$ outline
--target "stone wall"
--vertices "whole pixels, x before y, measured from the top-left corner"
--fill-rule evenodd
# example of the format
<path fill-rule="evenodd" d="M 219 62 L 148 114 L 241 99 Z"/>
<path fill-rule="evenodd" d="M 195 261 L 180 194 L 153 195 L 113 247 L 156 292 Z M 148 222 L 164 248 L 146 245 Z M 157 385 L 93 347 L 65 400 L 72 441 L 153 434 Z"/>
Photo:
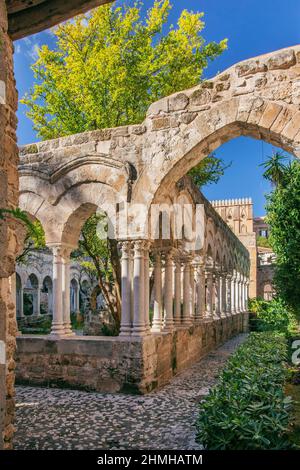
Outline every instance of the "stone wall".
<path fill-rule="evenodd" d="M 0 340 L 2 345 L 6 350 L 6 364 L 0 364 L 0 448 L 10 448 L 14 429 L 12 425 L 14 409 L 14 358 L 16 326 L 15 313 L 15 304 L 12 294 L 12 289 L 10 277 L 13 273 L 15 268 L 15 256 L 19 248 L 16 232 L 17 226 L 13 221 L 5 222 L 1 221 L 0 229 Z M 7 33 L 7 17 L 5 1 L 0 0 L 0 208 L 9 207 L 16 207 L 18 203 L 18 175 L 17 171 L 18 159 L 18 151 L 16 143 L 16 127 L 17 121 L 15 113 L 17 108 L 17 95 L 13 71 L 13 45 Z"/>
<path fill-rule="evenodd" d="M 105 392 L 126 392 L 143 394 L 166 384 L 172 377 L 233 336 L 247 329 L 248 323 L 248 314 L 244 313 L 186 328 L 180 328 L 171 333 L 153 334 L 145 338 L 121 337 L 81 337 L 57 340 L 46 337 L 23 336 L 17 338 L 17 382 L 41 385 L 56 385 Z"/>

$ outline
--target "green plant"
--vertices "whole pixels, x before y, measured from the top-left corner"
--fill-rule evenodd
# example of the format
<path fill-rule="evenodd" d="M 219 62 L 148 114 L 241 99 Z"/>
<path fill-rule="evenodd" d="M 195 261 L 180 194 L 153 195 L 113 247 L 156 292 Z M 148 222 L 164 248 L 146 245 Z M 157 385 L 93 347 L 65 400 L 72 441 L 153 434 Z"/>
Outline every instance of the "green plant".
<path fill-rule="evenodd" d="M 287 358 L 287 345 L 284 336 L 273 332 L 266 332 L 262 333 L 251 333 L 246 341 L 229 360 L 217 384 L 201 404 L 200 412 L 197 422 L 197 439 L 206 449 L 241 450 L 270 449 L 286 449 L 291 447 L 288 438 L 289 424 L 291 417 L 291 399 L 285 396 L 284 390 L 286 375 L 284 362 Z"/>
<path fill-rule="evenodd" d="M 250 319 L 250 326 L 253 331 L 278 331 L 287 334 L 295 329 L 296 323 L 295 317 L 293 313 L 283 300 L 277 297 L 270 301 L 266 301 L 258 298 L 249 300 L 249 311 L 251 312 Z"/>
<path fill-rule="evenodd" d="M 275 273 L 273 281 L 277 294 L 297 313 L 300 319 L 300 252 L 299 248 L 300 240 L 300 162 L 296 159 L 285 164 L 283 162 L 285 158 L 278 156 L 265 163 L 269 165 L 267 176 L 265 172 L 265 177 L 272 180 L 275 184 L 274 189 L 267 197 L 267 221 L 270 226 L 270 235 L 269 240 L 276 257 Z"/>
<path fill-rule="evenodd" d="M 206 42 L 201 34 L 205 26 L 202 12 L 192 13 L 184 9 L 181 13 L 176 25 L 168 27 L 167 23 L 172 7 L 170 0 L 155 0 L 150 8 L 145 13 L 142 1 L 124 3 L 120 6 L 103 5 L 84 15 L 79 15 L 70 21 L 66 21 L 52 31 L 57 41 L 52 51 L 46 44 L 38 49 L 38 59 L 32 67 L 36 80 L 35 85 L 21 101 L 29 107 L 28 115 L 34 123 L 34 128 L 44 140 L 96 129 L 120 126 L 142 122 L 151 103 L 173 93 L 199 84 L 204 70 L 210 61 L 219 56 L 227 47 L 227 39 L 217 42 Z"/>

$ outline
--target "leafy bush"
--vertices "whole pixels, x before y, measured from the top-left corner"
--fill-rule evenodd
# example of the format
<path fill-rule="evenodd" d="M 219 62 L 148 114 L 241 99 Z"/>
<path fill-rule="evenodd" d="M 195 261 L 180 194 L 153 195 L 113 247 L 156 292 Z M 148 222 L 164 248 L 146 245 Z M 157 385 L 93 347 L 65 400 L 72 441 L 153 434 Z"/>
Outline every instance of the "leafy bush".
<path fill-rule="evenodd" d="M 291 399 L 285 396 L 284 389 L 286 372 L 284 362 L 287 356 L 287 345 L 284 336 L 277 333 L 267 332 L 263 333 L 251 333 L 246 341 L 229 360 L 217 384 L 201 404 L 200 413 L 197 422 L 197 440 L 208 449 L 234 450 L 275 449 L 285 449 L 290 448 L 288 437 L 288 428 L 290 419 Z"/>
<path fill-rule="evenodd" d="M 250 326 L 253 331 L 276 331 L 284 333 L 289 333 L 296 327 L 296 320 L 290 309 L 285 303 L 284 301 L 279 298 L 275 298 L 271 301 L 265 301 L 262 299 L 251 299 L 249 302 L 249 309 L 252 315 L 250 315 Z"/>

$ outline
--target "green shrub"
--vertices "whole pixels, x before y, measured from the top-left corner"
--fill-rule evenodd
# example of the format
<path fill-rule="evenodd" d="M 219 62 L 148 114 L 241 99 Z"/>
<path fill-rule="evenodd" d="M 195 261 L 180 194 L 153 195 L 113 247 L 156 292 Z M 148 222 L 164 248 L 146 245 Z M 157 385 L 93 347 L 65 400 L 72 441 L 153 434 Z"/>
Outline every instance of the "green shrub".
<path fill-rule="evenodd" d="M 292 312 L 280 298 L 275 298 L 270 301 L 266 301 L 259 299 L 252 299 L 249 301 L 250 321 L 250 327 L 252 331 L 276 331 L 284 333 L 288 333 L 294 329 L 296 325 L 296 319 Z"/>
<path fill-rule="evenodd" d="M 217 384 L 201 404 L 200 412 L 197 422 L 197 440 L 208 449 L 240 450 L 263 449 L 286 449 L 290 447 L 287 435 L 290 418 L 291 399 L 285 396 L 284 389 L 286 372 L 284 363 L 287 357 L 287 345 L 284 336 L 277 333 L 266 332 L 264 333 L 251 333 L 246 341 L 229 360 Z"/>

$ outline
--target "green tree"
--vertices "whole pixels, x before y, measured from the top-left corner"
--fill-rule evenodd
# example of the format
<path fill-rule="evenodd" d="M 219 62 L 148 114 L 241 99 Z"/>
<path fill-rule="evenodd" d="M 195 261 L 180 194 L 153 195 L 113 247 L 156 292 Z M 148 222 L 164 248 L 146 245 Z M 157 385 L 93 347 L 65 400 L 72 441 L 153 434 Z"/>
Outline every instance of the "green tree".
<path fill-rule="evenodd" d="M 189 173 L 193 180 L 194 184 L 200 188 L 206 185 L 218 182 L 220 178 L 224 175 L 225 170 L 231 166 L 230 162 L 227 166 L 222 159 L 218 158 L 213 154 L 211 154 L 199 162 Z"/>
<path fill-rule="evenodd" d="M 23 225 L 26 229 L 26 233 L 24 241 L 24 245 L 22 253 L 16 258 L 16 262 L 25 264 L 28 260 L 28 256 L 32 251 L 46 247 L 45 246 L 45 236 L 43 228 L 41 224 L 38 220 L 33 220 L 29 217 L 27 213 L 18 208 L 14 209 L 0 209 L 0 221 L 11 218 L 17 221 Z"/>
<path fill-rule="evenodd" d="M 28 115 L 34 123 L 34 128 L 42 139 L 49 139 L 101 128 L 112 127 L 142 122 L 151 103 L 174 92 L 197 85 L 208 62 L 221 54 L 227 48 L 227 41 L 205 43 L 201 33 L 205 25 L 203 21 L 203 13 L 193 13 L 183 10 L 176 27 L 170 26 L 166 32 L 166 26 L 171 8 L 170 0 L 156 0 L 145 16 L 142 11 L 143 3 L 138 1 L 132 6 L 125 5 L 120 7 L 106 5 L 93 10 L 89 15 L 80 15 L 72 21 L 65 22 L 53 31 L 58 41 L 52 51 L 46 44 L 38 50 L 38 59 L 32 67 L 36 81 L 35 85 L 25 96 L 22 101 L 29 107 Z"/>
<path fill-rule="evenodd" d="M 121 280 L 121 270 L 118 250 L 117 241 L 113 239 L 99 237 L 98 233 L 99 223 L 103 226 L 105 231 L 107 232 L 106 214 L 96 214 L 91 216 L 85 223 L 82 229 L 78 249 L 72 253 L 72 258 L 80 262 L 83 269 L 88 273 L 91 278 L 97 279 L 97 285 L 92 292 L 91 305 L 92 310 L 96 308 L 96 301 L 97 295 L 101 292 L 104 298 L 105 302 L 114 321 L 115 329 L 117 332 L 120 326 L 121 312 L 121 294 L 120 290 Z"/>
<path fill-rule="evenodd" d="M 280 152 L 274 152 L 272 156 L 267 159 L 266 162 L 262 163 L 261 165 L 264 169 L 263 177 L 267 180 L 271 182 L 274 187 L 282 183 L 286 173 L 286 167 L 285 163 L 288 158 Z"/>
<path fill-rule="evenodd" d="M 294 160 L 293 162 L 283 166 L 281 170 L 281 178 L 277 180 L 277 185 L 267 198 L 267 220 L 270 225 L 271 229 L 269 240 L 276 256 L 276 265 L 274 283 L 277 291 L 280 297 L 300 315 L 300 252 L 299 248 L 300 244 L 300 161 Z"/>

